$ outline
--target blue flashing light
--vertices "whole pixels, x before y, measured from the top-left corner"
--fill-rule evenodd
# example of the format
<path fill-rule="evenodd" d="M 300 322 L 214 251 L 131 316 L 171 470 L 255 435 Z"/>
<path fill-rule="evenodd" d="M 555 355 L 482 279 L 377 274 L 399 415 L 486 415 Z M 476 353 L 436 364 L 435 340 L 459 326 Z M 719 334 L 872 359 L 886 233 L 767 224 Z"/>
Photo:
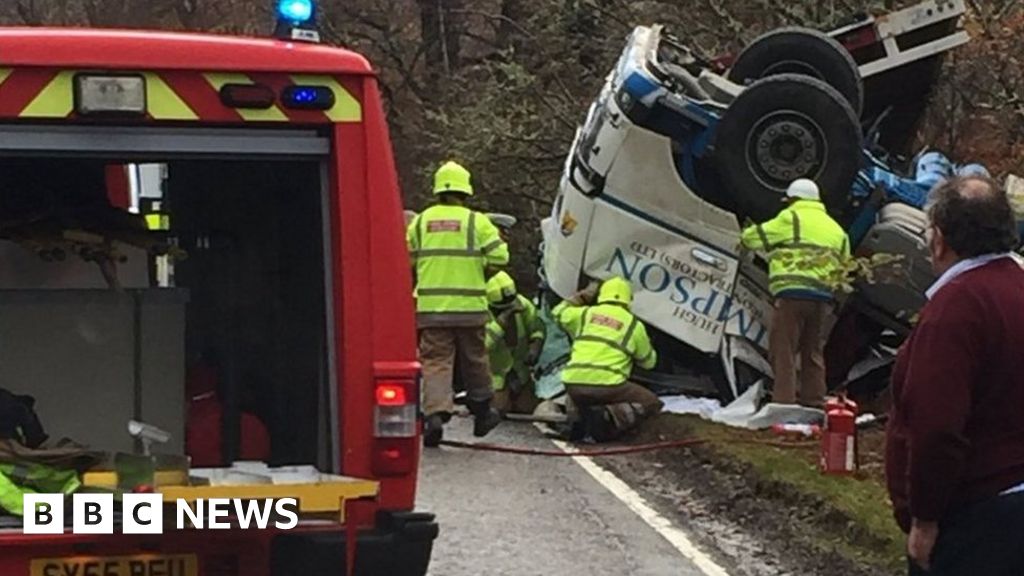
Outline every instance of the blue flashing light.
<path fill-rule="evenodd" d="M 319 94 L 317 90 L 312 88 L 298 88 L 292 92 L 292 101 L 298 104 L 311 104 L 317 102 Z"/>
<path fill-rule="evenodd" d="M 314 4 L 313 0 L 279 0 L 277 7 L 278 14 L 281 19 L 295 25 L 305 24 L 312 20 L 314 11 Z"/>
<path fill-rule="evenodd" d="M 323 86 L 299 86 L 293 85 L 287 87 L 282 91 L 281 98 L 282 103 L 288 108 L 303 110 L 329 110 L 335 105 L 336 101 L 335 95 L 330 88 Z"/>

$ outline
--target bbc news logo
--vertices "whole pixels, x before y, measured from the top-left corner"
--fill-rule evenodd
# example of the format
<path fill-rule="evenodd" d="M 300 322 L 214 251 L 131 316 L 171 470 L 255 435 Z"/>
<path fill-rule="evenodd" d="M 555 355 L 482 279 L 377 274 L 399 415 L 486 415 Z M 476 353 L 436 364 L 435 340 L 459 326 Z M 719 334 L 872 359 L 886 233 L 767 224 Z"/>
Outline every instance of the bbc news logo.
<path fill-rule="evenodd" d="M 257 500 L 225 499 L 214 498 L 206 500 L 200 499 L 193 502 L 182 499 L 175 501 L 175 524 L 178 530 L 195 529 L 226 530 L 231 529 L 267 529 L 290 530 L 298 525 L 297 500 L 293 498 Z M 120 534 L 162 534 L 164 530 L 165 502 L 160 494 L 124 494 L 122 498 Z M 74 494 L 72 500 L 72 534 L 114 534 L 116 510 L 113 494 Z M 24 517 L 23 528 L 25 534 L 61 534 L 66 533 L 65 496 L 61 494 L 25 494 L 23 508 Z"/>

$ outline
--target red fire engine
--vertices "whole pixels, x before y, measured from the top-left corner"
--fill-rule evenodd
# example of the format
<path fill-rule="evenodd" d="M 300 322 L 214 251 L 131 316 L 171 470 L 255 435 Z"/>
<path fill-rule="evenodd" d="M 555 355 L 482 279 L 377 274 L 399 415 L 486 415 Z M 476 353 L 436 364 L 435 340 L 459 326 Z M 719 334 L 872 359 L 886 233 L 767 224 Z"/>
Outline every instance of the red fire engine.
<path fill-rule="evenodd" d="M 299 500 L 300 522 L 296 530 L 167 530 L 160 536 L 25 535 L 16 516 L 0 517 L 0 574 L 7 576 L 90 574 L 125 576 L 390 575 L 425 574 L 437 528 L 433 515 L 414 511 L 419 454 L 419 381 L 411 283 L 398 184 L 377 80 L 366 59 L 351 51 L 317 44 L 310 1 L 280 2 L 282 21 L 273 40 L 145 31 L 0 27 L 0 311 L 0 386 L 35 397 L 35 408 L 51 438 L 66 437 L 110 453 L 139 456 L 139 443 L 125 430 L 129 421 L 141 421 L 168 432 L 169 440 L 153 458 L 155 491 L 187 499 L 293 497 Z M 258 416 L 270 433 L 271 459 L 206 478 L 258 476 L 260 482 L 197 482 L 172 479 L 184 455 L 191 379 L 198 364 L 213 374 L 222 409 L 224 466 L 239 459 L 242 414 Z M 99 468 L 82 474 L 85 488 L 118 490 L 118 468 Z M 160 166 L 161 185 L 140 191 L 134 178 L 139 166 Z M 275 471 L 307 471 L 315 466 L 316 481 L 281 480 Z"/>

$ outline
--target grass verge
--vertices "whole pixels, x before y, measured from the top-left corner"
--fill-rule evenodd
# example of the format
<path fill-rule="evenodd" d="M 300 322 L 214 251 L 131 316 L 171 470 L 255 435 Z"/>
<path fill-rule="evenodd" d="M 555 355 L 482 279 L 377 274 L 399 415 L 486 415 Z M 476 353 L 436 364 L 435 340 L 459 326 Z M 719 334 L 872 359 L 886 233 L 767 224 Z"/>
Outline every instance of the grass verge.
<path fill-rule="evenodd" d="M 724 457 L 745 470 L 744 476 L 761 498 L 779 499 L 780 505 L 799 510 L 793 516 L 808 524 L 809 530 L 801 530 L 812 547 L 836 552 L 852 560 L 889 572 L 898 573 L 905 569 L 905 538 L 893 519 L 883 477 L 884 433 L 878 429 L 862 432 L 859 439 L 859 461 L 862 469 L 857 475 L 849 477 L 825 476 L 818 469 L 819 446 L 817 442 L 801 441 L 784 441 L 770 432 L 742 430 L 712 423 L 693 416 L 663 415 L 658 423 L 659 437 L 678 437 L 686 434 L 706 440 L 705 448 L 719 458 Z"/>

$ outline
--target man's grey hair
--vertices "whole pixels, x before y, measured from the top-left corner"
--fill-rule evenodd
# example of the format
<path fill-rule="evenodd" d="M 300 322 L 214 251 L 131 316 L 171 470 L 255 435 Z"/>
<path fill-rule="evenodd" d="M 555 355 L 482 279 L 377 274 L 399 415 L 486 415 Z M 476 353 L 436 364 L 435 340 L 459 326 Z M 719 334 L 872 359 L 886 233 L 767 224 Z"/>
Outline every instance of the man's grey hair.
<path fill-rule="evenodd" d="M 932 191 L 926 208 L 931 224 L 942 232 L 945 243 L 961 258 L 970 258 L 984 255 L 1010 252 L 1019 246 L 1019 237 L 1014 213 L 1005 190 L 993 180 L 983 176 L 973 175 L 953 178 L 939 185 Z"/>

